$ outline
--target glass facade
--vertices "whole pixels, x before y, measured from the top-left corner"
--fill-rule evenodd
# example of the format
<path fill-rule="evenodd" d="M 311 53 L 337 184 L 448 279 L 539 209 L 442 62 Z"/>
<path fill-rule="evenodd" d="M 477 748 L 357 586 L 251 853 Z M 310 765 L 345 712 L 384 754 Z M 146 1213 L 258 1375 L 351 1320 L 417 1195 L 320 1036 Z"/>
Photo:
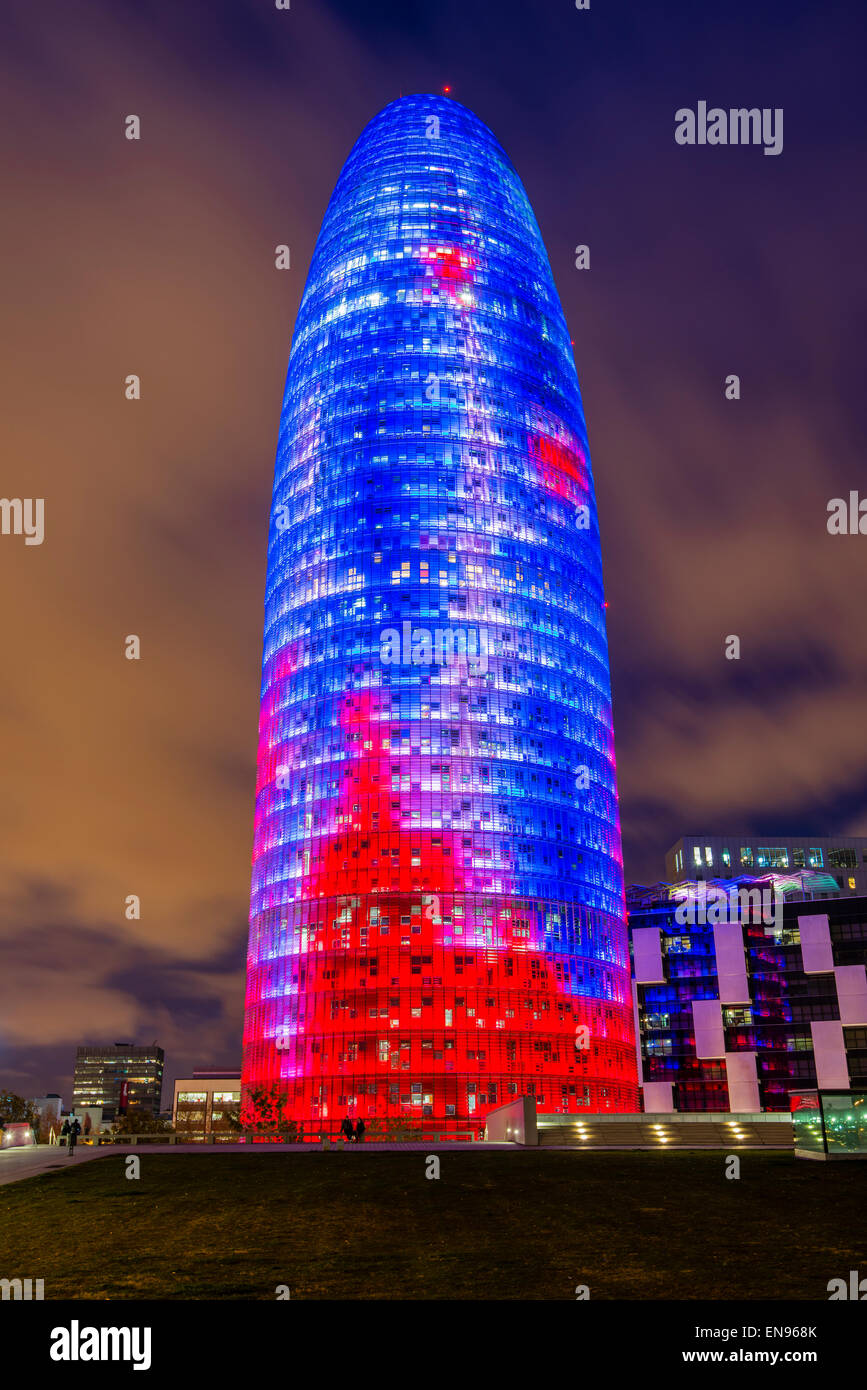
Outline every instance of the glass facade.
<path fill-rule="evenodd" d="M 522 1093 L 534 1094 L 540 1111 L 636 1110 L 637 1089 L 599 534 L 584 419 L 570 340 L 537 224 L 517 174 L 492 134 L 470 111 L 447 98 L 416 94 L 392 103 L 369 124 L 349 155 L 324 218 L 296 322 L 281 417 L 269 535 L 243 1078 L 245 1089 L 280 1087 L 294 1120 L 326 1126 L 344 1117 L 398 1117 L 437 1127 L 482 1128 L 486 1111 Z"/>
<path fill-rule="evenodd" d="M 738 869 L 758 872 L 800 870 L 834 870 L 828 891 L 834 897 L 845 891 L 857 896 L 867 896 L 867 837 L 857 836 L 827 838 L 818 845 L 811 845 L 807 837 L 789 838 L 789 844 L 783 843 L 784 836 L 762 837 L 777 840 L 777 844 L 761 844 L 757 839 L 751 842 L 748 836 L 730 836 L 726 834 L 682 836 L 666 853 L 665 873 L 668 880 L 685 875 L 698 879 L 713 877 L 714 871 Z"/>
<path fill-rule="evenodd" d="M 867 1092 L 853 1091 L 808 1090 L 792 1093 L 791 1106 L 796 1156 L 837 1159 L 867 1159 Z"/>
<path fill-rule="evenodd" d="M 711 910 L 692 912 L 686 925 L 677 921 L 678 902 L 673 895 L 689 888 L 692 903 L 705 884 L 657 885 L 653 888 L 630 887 L 627 894 L 630 929 L 658 928 L 665 983 L 638 984 L 638 1015 L 644 1082 L 670 1083 L 676 1111 L 725 1111 L 731 1109 L 726 1060 L 739 1053 L 755 1053 L 759 1101 L 762 1111 L 789 1111 L 791 1095 L 818 1083 L 812 1024 L 843 1020 L 835 968 L 867 965 L 867 899 L 824 899 L 824 875 L 808 874 L 712 881 L 714 891 L 752 893 L 752 901 L 738 900 L 723 918 L 740 924 L 748 1002 L 720 1005 L 725 1057 L 704 1057 L 697 1055 L 693 1003 L 720 999 L 719 963 Z M 798 919 L 817 913 L 819 906 L 803 896 L 808 885 L 822 895 L 821 912 L 829 917 L 828 936 L 834 964 L 826 970 L 805 972 Z M 842 1026 L 842 1048 L 851 1086 L 867 1084 L 867 1026 Z M 785 897 L 781 918 L 769 923 L 774 887 Z"/>
<path fill-rule="evenodd" d="M 132 1044 L 117 1043 L 112 1046 L 82 1046 L 77 1048 L 75 1064 L 72 1100 L 73 1106 L 102 1106 L 106 1118 L 113 1117 L 120 1104 L 122 1087 L 126 1082 L 128 1106 L 142 1106 L 157 1115 L 160 1111 L 164 1062 L 164 1050 L 155 1045 L 138 1047 Z"/>
<path fill-rule="evenodd" d="M 188 1142 L 209 1142 L 234 1141 L 237 1137 L 237 1130 L 228 1117 L 235 1115 L 240 1107 L 241 1098 L 240 1083 L 236 1090 L 218 1091 L 209 1088 L 202 1090 L 178 1090 L 175 1099 L 174 1130 Z"/>
<path fill-rule="evenodd" d="M 821 1107 L 819 1101 L 818 1091 L 792 1092 L 790 1099 L 795 1150 L 806 1156 L 824 1157 L 825 1149 Z"/>

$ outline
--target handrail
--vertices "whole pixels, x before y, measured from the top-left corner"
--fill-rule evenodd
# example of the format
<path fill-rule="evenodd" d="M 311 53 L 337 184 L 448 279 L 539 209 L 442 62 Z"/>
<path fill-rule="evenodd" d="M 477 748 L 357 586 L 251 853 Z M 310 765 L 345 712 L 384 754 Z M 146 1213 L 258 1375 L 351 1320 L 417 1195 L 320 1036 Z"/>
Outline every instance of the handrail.
<path fill-rule="evenodd" d="M 186 1132 L 128 1134 L 102 1133 L 89 1135 L 87 1142 L 99 1146 L 137 1146 L 140 1141 L 168 1145 L 208 1143 L 226 1145 L 254 1142 L 265 1142 L 278 1145 L 305 1146 L 316 1145 L 337 1147 L 341 1144 L 350 1147 L 387 1144 L 416 1144 L 452 1142 L 475 1142 L 475 1134 L 471 1131 L 445 1131 L 410 1134 L 405 1131 L 402 1136 L 370 1136 L 366 1132 L 359 1144 L 349 1145 L 343 1134 L 310 1133 L 299 1140 L 286 1135 L 260 1130 L 228 1131 L 192 1131 Z"/>

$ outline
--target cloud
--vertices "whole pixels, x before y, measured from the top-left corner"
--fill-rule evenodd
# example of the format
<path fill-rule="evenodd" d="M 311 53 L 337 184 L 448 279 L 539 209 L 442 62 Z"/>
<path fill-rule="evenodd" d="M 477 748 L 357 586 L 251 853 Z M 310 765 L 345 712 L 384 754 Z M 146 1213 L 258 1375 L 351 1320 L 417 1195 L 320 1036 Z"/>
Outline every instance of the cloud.
<path fill-rule="evenodd" d="M 445 81 L 492 125 L 533 197 L 572 333 L 588 419 L 602 525 L 627 876 L 658 877 L 667 845 L 694 822 L 751 824 L 784 813 L 808 830 L 867 828 L 867 761 L 862 730 L 864 554 L 859 538 L 828 538 L 824 507 L 862 478 L 858 336 L 863 270 L 856 244 L 864 193 L 852 187 L 847 91 L 857 91 L 859 45 L 817 38 L 798 23 L 748 55 L 701 13 L 657 15 L 651 32 L 602 28 L 592 51 L 576 35 L 584 17 L 542 9 L 528 30 L 525 6 L 476 4 L 445 2 L 430 19 L 396 6 L 385 26 L 348 5 L 297 7 L 286 13 L 218 0 L 203 13 L 163 2 L 142 9 L 93 0 L 74 8 L 13 6 L 0 86 L 6 212 L 0 232 L 5 267 L 4 494 L 46 498 L 46 543 L 37 548 L 2 538 L 4 665 L 0 696 L 4 796 L 0 804 L 0 880 L 7 885 L 0 1009 L 3 1075 L 68 1077 L 72 1048 L 86 1036 L 160 1036 L 178 1066 L 239 1057 L 267 518 L 285 364 L 305 270 L 341 163 L 367 119 L 401 91 L 436 89 Z M 735 78 L 763 104 L 787 103 L 786 152 L 775 161 L 732 149 L 716 162 L 673 146 L 673 111 L 704 82 L 724 99 Z M 733 370 L 742 376 L 742 400 L 725 402 L 722 381 Z M 142 141 L 125 141 L 122 121 L 132 111 L 142 116 Z M 589 242 L 592 270 L 576 272 L 571 248 Z M 292 272 L 274 269 L 274 246 L 291 245 Z M 725 662 L 724 638 L 741 636 L 741 662 Z M 141 636 L 142 661 L 123 659 L 128 633 Z M 123 400 L 127 374 L 141 376 L 141 401 Z M 141 896 L 141 921 L 124 918 L 127 894 Z"/>

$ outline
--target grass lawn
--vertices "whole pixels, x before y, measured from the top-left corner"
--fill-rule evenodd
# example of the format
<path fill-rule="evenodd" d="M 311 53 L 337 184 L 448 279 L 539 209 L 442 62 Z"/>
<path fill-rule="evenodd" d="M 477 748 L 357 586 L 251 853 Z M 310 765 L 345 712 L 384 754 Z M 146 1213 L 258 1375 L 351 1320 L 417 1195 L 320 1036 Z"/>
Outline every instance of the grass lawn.
<path fill-rule="evenodd" d="M 776 1153 L 742 1152 L 740 1180 L 726 1180 L 723 1153 L 441 1152 L 441 1179 L 427 1180 L 422 1152 L 230 1155 L 150 1155 L 143 1148 L 140 1180 L 127 1180 L 122 1155 L 95 1160 L 73 1170 L 0 1187 L 0 1276 L 45 1277 L 45 1299 L 274 1299 L 277 1284 L 289 1285 L 292 1299 L 574 1299 L 577 1284 L 588 1284 L 592 1299 L 827 1299 L 827 1281 L 858 1267 L 867 1274 L 867 1172 L 862 1164 L 819 1164 Z"/>

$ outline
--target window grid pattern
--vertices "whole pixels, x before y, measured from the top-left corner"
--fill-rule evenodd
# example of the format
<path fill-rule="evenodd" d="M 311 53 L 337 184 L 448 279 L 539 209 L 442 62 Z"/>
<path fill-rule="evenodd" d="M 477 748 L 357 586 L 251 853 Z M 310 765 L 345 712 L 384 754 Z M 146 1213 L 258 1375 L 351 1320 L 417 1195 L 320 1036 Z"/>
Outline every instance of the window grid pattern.
<path fill-rule="evenodd" d="M 344 166 L 320 231 L 295 328 L 281 418 L 269 539 L 243 1077 L 245 1088 L 280 1084 L 298 1121 L 397 1116 L 470 1127 L 492 1107 L 529 1091 L 542 1111 L 637 1110 L 637 1089 L 599 536 L 583 413 L 569 337 L 535 218 L 517 175 L 490 131 L 466 109 L 444 97 L 412 96 L 391 104 L 367 126 Z"/>
<path fill-rule="evenodd" d="M 834 973 L 805 973 L 798 934 L 798 916 L 811 910 L 808 902 L 796 898 L 786 904 L 781 928 L 765 926 L 757 911 L 730 918 L 741 922 L 750 1005 L 721 1006 L 726 1053 L 755 1052 L 761 1108 L 768 1111 L 788 1111 L 790 1093 L 806 1081 L 817 1084 L 811 1022 L 840 1020 L 840 1006 Z M 696 1056 L 693 1001 L 720 998 L 713 925 L 706 922 L 686 927 L 676 921 L 676 904 L 662 894 L 638 887 L 628 890 L 629 928 L 659 927 L 665 983 L 638 986 L 640 1033 L 644 1081 L 672 1083 L 675 1109 L 723 1110 L 729 1108 L 725 1063 Z M 834 965 L 867 964 L 867 917 L 863 898 L 853 907 L 845 898 L 828 902 Z M 843 1029 L 851 1082 L 867 1070 L 867 1048 L 861 1048 L 867 1030 Z M 732 882 L 751 884 L 761 881 L 746 878 Z"/>

